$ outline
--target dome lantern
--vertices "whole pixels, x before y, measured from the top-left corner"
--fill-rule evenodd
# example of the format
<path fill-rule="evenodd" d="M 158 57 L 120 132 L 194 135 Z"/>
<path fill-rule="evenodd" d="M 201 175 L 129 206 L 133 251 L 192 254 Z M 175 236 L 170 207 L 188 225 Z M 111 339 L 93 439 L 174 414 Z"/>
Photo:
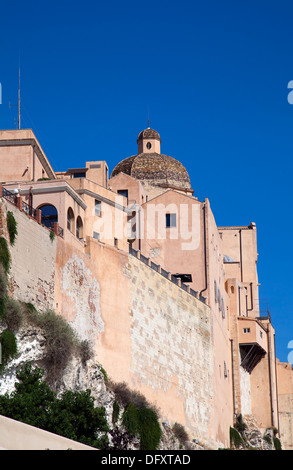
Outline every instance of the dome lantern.
<path fill-rule="evenodd" d="M 146 129 L 142 131 L 141 131 L 139 135 L 137 140 L 138 148 L 138 154 L 145 153 L 156 153 L 160 154 L 160 145 L 161 141 L 159 133 L 153 129 L 149 128 Z"/>

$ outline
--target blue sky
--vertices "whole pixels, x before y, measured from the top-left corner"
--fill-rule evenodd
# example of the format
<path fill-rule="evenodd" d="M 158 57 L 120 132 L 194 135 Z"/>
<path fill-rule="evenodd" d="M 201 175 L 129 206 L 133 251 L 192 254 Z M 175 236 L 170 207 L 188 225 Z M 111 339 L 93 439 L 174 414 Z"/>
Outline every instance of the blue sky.
<path fill-rule="evenodd" d="M 218 225 L 248 225 L 253 221 L 257 224 L 258 236 L 260 297 L 269 303 L 273 324 L 276 330 L 277 357 L 286 362 L 289 351 L 288 344 L 293 338 L 292 240 L 293 105 L 288 103 L 288 82 L 293 79 L 293 4 L 289 1 L 236 0 L 174 1 L 72 1 L 61 0 L 16 2 L 0 1 L 0 81 L 2 85 L 2 103 L 0 107 L 0 129 L 16 128 L 17 108 L 9 108 L 9 103 L 17 103 L 18 68 L 21 63 L 22 128 L 32 128 L 56 171 L 83 166 L 86 160 L 105 159 L 111 171 L 117 162 L 137 152 L 136 138 L 139 132 L 146 127 L 149 107 L 151 126 L 162 135 L 161 151 L 180 160 L 188 170 L 195 193 L 200 199 L 209 198 Z"/>

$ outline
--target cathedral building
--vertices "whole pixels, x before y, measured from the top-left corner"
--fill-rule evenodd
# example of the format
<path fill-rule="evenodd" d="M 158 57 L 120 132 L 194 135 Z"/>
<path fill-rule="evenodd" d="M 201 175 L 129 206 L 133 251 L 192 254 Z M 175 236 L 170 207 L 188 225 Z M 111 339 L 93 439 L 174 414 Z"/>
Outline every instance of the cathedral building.
<path fill-rule="evenodd" d="M 23 268 L 13 267 L 12 274 L 16 295 L 24 300 L 38 303 L 38 307 L 52 307 L 71 322 L 80 336 L 92 340 L 96 356 L 113 379 L 124 381 L 143 393 L 159 407 L 162 416 L 171 421 L 181 423 L 193 437 L 204 440 L 212 447 L 229 447 L 229 430 L 239 415 L 253 417 L 259 429 L 275 428 L 289 449 L 293 444 L 291 424 L 283 418 L 291 412 L 292 392 L 290 388 L 291 366 L 278 363 L 275 351 L 275 332 L 269 313 L 260 311 L 257 266 L 257 230 L 254 222 L 241 226 L 218 227 L 208 198 L 200 202 L 192 188 L 188 171 L 178 160 L 161 152 L 161 137 L 157 131 L 147 127 L 137 137 L 137 153 L 119 161 L 111 172 L 104 160 L 81 162 L 83 166 L 55 172 L 32 130 L 0 130 L 0 200 L 31 222 L 27 230 L 42 238 L 52 231 L 57 235 L 49 255 L 54 268 L 48 273 L 48 266 L 39 265 L 39 278 L 51 279 L 41 285 L 43 290 L 51 282 L 50 294 L 38 298 L 33 289 L 28 290 L 23 287 L 23 278 L 34 287 L 33 261 L 22 255 Z M 13 250 L 22 251 L 21 243 L 34 243 L 20 238 Z M 287 412 L 279 388 L 287 396 Z M 78 275 L 80 288 L 76 289 Z"/>

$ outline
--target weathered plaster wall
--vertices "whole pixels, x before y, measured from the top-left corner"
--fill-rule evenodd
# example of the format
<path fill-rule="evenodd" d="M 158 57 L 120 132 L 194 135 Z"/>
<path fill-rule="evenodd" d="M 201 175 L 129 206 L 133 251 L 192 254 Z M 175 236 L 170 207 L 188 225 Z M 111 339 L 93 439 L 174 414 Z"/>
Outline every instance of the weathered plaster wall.
<path fill-rule="evenodd" d="M 157 405 L 163 417 L 170 422 L 180 422 L 189 430 L 191 436 L 207 441 L 212 439 L 210 432 L 213 395 L 212 379 L 213 373 L 213 351 L 210 328 L 210 312 L 209 308 L 133 256 L 93 240 L 87 239 L 88 254 L 81 253 L 62 241 L 58 240 L 56 271 L 56 307 L 72 324 L 81 337 L 91 339 L 95 349 L 97 361 L 101 362 L 111 379 L 117 382 L 127 382 L 131 388 L 141 391 L 152 402 Z"/>
<path fill-rule="evenodd" d="M 54 308 L 55 286 L 55 272 L 56 240 L 52 241 L 49 236 L 49 231 L 34 220 L 25 215 L 12 205 L 7 203 L 3 203 L 3 207 L 13 213 L 17 223 L 18 234 L 16 238 L 14 246 L 10 246 L 11 262 L 10 278 L 13 294 L 16 298 L 26 302 L 31 302 L 40 310 L 48 308 Z"/>

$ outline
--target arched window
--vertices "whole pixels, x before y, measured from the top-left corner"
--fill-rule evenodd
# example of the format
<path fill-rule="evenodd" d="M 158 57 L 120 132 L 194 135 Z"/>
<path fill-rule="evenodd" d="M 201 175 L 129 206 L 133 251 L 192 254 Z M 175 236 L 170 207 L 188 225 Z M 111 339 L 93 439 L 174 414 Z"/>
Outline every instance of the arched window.
<path fill-rule="evenodd" d="M 83 224 L 82 220 L 80 216 L 78 216 L 76 222 L 76 237 L 79 239 L 83 239 Z"/>
<path fill-rule="evenodd" d="M 54 222 L 58 222 L 58 212 L 55 206 L 54 206 L 50 204 L 45 204 L 38 207 L 38 209 L 40 209 L 42 213 L 41 222 L 45 227 L 51 228 L 51 227 Z"/>
<path fill-rule="evenodd" d="M 71 207 L 69 207 L 67 213 L 67 229 L 74 233 L 74 213 Z"/>

